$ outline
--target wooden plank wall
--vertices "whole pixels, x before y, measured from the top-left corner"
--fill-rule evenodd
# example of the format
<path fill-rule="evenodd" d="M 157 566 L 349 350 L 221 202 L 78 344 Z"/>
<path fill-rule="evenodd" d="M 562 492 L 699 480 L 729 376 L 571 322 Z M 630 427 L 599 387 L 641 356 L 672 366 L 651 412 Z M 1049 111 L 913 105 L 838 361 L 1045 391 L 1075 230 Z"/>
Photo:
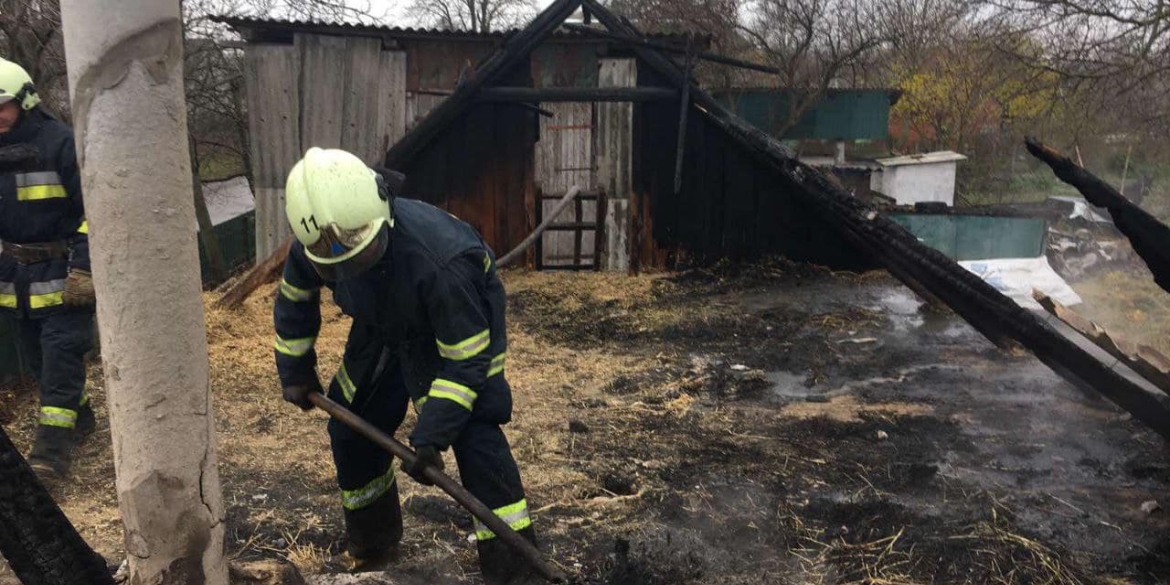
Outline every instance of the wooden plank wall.
<path fill-rule="evenodd" d="M 408 91 L 406 103 L 406 122 L 408 130 L 423 119 L 447 97 L 445 96 L 419 93 L 412 91 Z"/>
<path fill-rule="evenodd" d="M 540 136 L 535 153 L 536 179 L 546 195 L 561 195 L 575 185 L 586 191 L 593 191 L 597 184 L 593 151 L 593 103 L 542 103 L 542 107 L 554 113 L 554 117 L 540 117 Z M 542 262 L 548 266 L 571 264 L 575 257 L 575 233 L 566 231 L 549 231 L 542 235 Z M 582 218 L 575 217 L 575 207 L 570 207 L 557 219 L 557 223 L 592 222 L 596 219 L 596 201 L 581 201 Z M 580 248 L 590 251 L 589 258 L 595 245 L 595 232 L 586 232 Z M 542 217 L 546 217 L 556 205 L 556 200 L 544 200 Z"/>
<path fill-rule="evenodd" d="M 632 180 L 632 159 L 633 105 L 626 103 L 599 103 L 596 107 L 596 138 L 597 184 L 608 193 L 608 201 L 605 210 L 605 238 L 602 262 L 602 269 L 625 272 L 629 269 L 629 250 L 630 198 L 633 187 Z M 604 87 L 630 87 L 637 85 L 637 67 L 635 59 L 601 59 L 599 67 L 599 86 Z"/>
<path fill-rule="evenodd" d="M 789 188 L 781 178 L 758 162 L 747 150 L 706 119 L 700 111 L 692 107 L 688 119 L 681 192 L 674 194 L 674 180 L 679 104 L 666 102 L 637 105 L 635 112 L 635 178 L 638 261 L 647 266 L 710 262 L 722 258 L 749 260 L 777 254 L 799 261 L 808 261 L 839 268 L 866 268 L 871 264 L 836 234 L 836 230 L 785 189 Z M 640 85 L 663 84 L 647 67 L 639 67 Z"/>
<path fill-rule="evenodd" d="M 292 45 L 249 44 L 245 52 L 245 80 L 248 99 L 250 139 L 256 207 L 257 261 L 262 261 L 282 245 L 291 234 L 284 211 L 284 186 L 289 170 L 309 147 L 345 148 L 372 165 L 380 162 L 387 148 L 406 132 L 406 57 L 404 52 L 382 50 L 381 40 L 356 37 L 350 38 L 297 34 Z"/>

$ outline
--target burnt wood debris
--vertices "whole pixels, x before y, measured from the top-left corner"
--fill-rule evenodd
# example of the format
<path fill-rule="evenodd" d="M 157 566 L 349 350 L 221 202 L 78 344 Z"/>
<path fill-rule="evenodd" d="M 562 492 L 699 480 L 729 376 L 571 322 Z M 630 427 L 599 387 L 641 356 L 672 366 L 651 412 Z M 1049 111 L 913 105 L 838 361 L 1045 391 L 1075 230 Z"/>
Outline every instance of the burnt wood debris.
<path fill-rule="evenodd" d="M 74 528 L 0 426 L 0 528 L 0 551 L 19 580 L 26 585 L 113 585 L 114 581 L 103 558 L 92 550 Z"/>
<path fill-rule="evenodd" d="M 1089 203 L 1108 210 L 1116 226 L 1130 241 L 1135 251 L 1144 260 L 1154 277 L 1156 283 L 1163 289 L 1170 293 L 1170 228 L 1129 200 L 1110 185 L 1057 151 L 1033 138 L 1027 138 L 1026 148 L 1033 156 L 1047 164 L 1058 178 L 1077 189 Z"/>

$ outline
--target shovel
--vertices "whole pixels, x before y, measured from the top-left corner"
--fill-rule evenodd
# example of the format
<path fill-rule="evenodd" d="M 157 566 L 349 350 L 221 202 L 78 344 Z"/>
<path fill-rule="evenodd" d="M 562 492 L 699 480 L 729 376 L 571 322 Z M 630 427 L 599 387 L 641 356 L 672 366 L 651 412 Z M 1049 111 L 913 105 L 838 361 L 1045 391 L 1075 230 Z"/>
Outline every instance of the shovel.
<path fill-rule="evenodd" d="M 486 505 L 441 471 L 432 466 L 426 466 L 422 473 L 438 487 L 448 494 L 519 554 L 544 578 L 553 583 L 568 583 L 568 578 L 563 572 L 549 564 L 534 545 L 511 529 L 509 525 L 493 513 Z M 354 413 L 322 394 L 314 392 L 309 394 L 309 399 L 314 405 L 409 465 L 414 463 L 416 456 L 410 448 L 375 427 Z"/>

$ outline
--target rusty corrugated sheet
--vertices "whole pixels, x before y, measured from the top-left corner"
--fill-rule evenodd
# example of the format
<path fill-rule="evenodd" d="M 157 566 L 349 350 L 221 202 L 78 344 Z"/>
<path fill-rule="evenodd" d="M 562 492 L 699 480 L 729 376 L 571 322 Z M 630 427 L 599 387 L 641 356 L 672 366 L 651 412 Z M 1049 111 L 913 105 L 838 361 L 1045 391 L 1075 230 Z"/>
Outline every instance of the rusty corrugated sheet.
<path fill-rule="evenodd" d="M 382 25 L 347 23 L 311 20 L 295 20 L 217 15 L 210 17 L 211 21 L 227 25 L 242 34 L 261 34 L 290 36 L 296 33 L 328 34 L 342 36 L 373 36 L 395 40 L 435 39 L 448 41 L 471 40 L 488 40 L 497 41 L 508 38 L 521 30 L 513 28 L 486 32 L 432 28 L 394 27 Z M 663 31 L 650 32 L 649 37 L 659 40 L 686 43 L 688 34 L 684 31 Z M 559 29 L 552 36 L 552 40 L 597 40 L 582 33 Z M 711 35 L 699 35 L 699 41 L 710 43 Z"/>

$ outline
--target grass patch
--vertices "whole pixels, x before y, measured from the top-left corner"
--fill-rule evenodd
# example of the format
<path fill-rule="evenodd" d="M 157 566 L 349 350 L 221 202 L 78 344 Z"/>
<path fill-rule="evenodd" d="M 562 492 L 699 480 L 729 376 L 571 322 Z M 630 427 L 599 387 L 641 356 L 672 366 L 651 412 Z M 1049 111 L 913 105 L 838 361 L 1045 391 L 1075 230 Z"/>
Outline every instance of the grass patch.
<path fill-rule="evenodd" d="M 1167 334 L 1170 329 L 1170 295 L 1155 284 L 1151 275 L 1144 269 L 1140 271 L 1117 271 L 1104 273 L 1072 285 L 1085 303 L 1075 308 L 1078 312 L 1114 333 L 1118 333 L 1129 339 L 1152 347 L 1170 356 L 1170 338 Z"/>
<path fill-rule="evenodd" d="M 216 150 L 202 154 L 199 163 L 199 176 L 202 181 L 218 181 L 241 175 L 246 173 L 243 158 L 232 153 Z"/>

